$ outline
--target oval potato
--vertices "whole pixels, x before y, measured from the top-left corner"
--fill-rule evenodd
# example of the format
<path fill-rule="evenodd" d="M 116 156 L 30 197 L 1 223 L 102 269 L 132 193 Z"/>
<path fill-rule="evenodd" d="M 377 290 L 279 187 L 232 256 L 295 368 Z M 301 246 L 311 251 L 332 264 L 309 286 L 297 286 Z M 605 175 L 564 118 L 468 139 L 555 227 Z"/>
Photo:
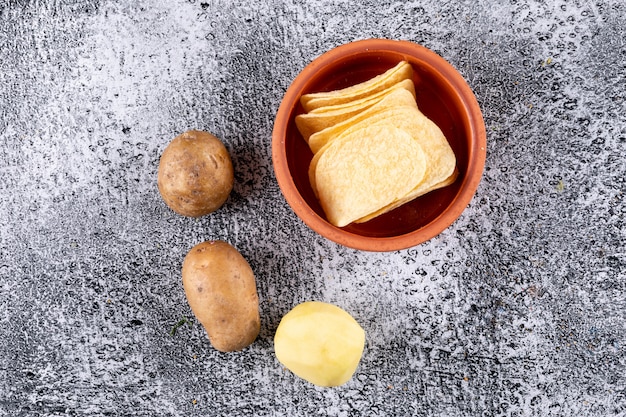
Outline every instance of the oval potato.
<path fill-rule="evenodd" d="M 251 267 L 242 255 L 232 246 L 226 242 L 217 240 L 204 242 L 193 247 L 185 257 L 182 267 L 182 278 L 184 290 L 189 304 L 195 316 L 205 328 L 209 339 L 214 348 L 223 352 L 238 351 L 250 345 L 258 336 L 260 329 L 259 304 L 255 278 Z"/>

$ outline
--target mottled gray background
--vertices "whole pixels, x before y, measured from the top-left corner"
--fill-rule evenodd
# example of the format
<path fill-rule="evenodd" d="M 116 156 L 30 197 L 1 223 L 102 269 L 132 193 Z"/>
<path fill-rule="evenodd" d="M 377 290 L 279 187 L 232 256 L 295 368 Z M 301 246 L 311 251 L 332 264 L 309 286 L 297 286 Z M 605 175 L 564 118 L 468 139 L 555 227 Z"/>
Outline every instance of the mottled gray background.
<path fill-rule="evenodd" d="M 332 416 L 626 416 L 626 160 L 626 6 L 622 1 L 584 0 L 346 1 L 78 0 L 38 1 L 4 0 L 0 12 L 0 415 L 269 416 L 327 415 Z M 469 82 L 483 110 L 489 137 L 485 176 L 473 201 L 458 221 L 436 238 L 417 247 L 392 253 L 366 253 L 340 247 L 313 234 L 290 210 L 278 189 L 271 164 L 271 130 L 280 99 L 296 74 L 314 58 L 339 44 L 370 37 L 406 39 L 428 46 L 452 63 Z M 259 339 L 242 353 L 222 354 L 212 349 L 186 303 L 180 279 L 181 259 L 194 244 L 217 237 L 233 243 L 250 262 L 257 276 L 263 325 Z M 367 331 L 367 346 L 358 371 L 347 385 L 332 389 L 316 388 L 285 371 L 273 356 L 273 333 L 282 315 L 299 302 L 311 299 L 333 302 L 352 313 Z M 192 128 L 209 130 L 224 140 L 235 164 L 236 182 L 231 198 L 220 211 L 201 219 L 182 218 L 163 205 L 155 185 L 159 154 L 175 135 Z M 176 323 L 186 317 L 191 321 L 170 334 Z"/>

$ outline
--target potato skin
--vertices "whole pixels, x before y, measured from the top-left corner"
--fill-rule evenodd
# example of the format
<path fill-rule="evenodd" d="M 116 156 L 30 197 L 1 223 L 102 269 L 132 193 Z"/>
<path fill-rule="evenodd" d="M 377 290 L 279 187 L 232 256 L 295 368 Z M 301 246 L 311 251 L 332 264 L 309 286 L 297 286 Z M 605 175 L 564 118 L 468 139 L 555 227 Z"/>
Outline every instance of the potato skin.
<path fill-rule="evenodd" d="M 215 211 L 223 205 L 232 191 L 234 180 L 234 172 L 230 155 L 222 142 L 210 133 L 197 130 L 190 130 L 174 138 L 162 153 L 159 164 L 157 181 L 160 194 L 167 205 L 173 210 L 179 214 L 190 217 L 200 217 Z"/>
<path fill-rule="evenodd" d="M 185 257 L 182 268 L 182 278 L 184 290 L 189 304 L 194 314 L 204 327 L 211 343 L 215 349 L 224 352 L 238 351 L 250 345 L 258 336 L 260 329 L 260 318 L 258 297 L 255 278 L 251 267 L 242 255 L 231 245 L 223 241 L 207 241 L 194 246 Z"/>

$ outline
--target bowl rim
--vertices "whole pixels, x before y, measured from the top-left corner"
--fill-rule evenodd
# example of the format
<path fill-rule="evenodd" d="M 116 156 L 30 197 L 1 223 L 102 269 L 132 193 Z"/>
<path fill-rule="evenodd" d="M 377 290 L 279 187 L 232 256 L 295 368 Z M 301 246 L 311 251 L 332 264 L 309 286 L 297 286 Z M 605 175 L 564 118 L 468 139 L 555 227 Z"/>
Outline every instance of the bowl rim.
<path fill-rule="evenodd" d="M 371 38 L 346 43 L 327 51 L 311 61 L 294 79 L 287 89 L 276 114 L 272 135 L 272 156 L 274 172 L 280 189 L 285 199 L 297 216 L 311 229 L 324 237 L 341 245 L 362 251 L 384 252 L 401 250 L 416 246 L 429 240 L 441 233 L 457 220 L 473 198 L 482 177 L 486 159 L 486 131 L 480 106 L 472 90 L 464 78 L 451 64 L 438 54 L 424 46 L 410 41 L 378 38 Z M 420 60 L 431 66 L 435 63 L 440 73 L 453 88 L 462 104 L 462 110 L 468 119 L 470 135 L 474 138 L 473 146 L 469 148 L 467 173 L 464 177 L 459 191 L 449 206 L 438 216 L 426 225 L 414 231 L 391 237 L 376 237 L 359 235 L 334 226 L 318 215 L 306 202 L 297 188 L 289 169 L 285 147 L 285 136 L 293 107 L 300 98 L 299 93 L 312 77 L 322 68 L 338 59 L 377 51 L 396 53 Z"/>

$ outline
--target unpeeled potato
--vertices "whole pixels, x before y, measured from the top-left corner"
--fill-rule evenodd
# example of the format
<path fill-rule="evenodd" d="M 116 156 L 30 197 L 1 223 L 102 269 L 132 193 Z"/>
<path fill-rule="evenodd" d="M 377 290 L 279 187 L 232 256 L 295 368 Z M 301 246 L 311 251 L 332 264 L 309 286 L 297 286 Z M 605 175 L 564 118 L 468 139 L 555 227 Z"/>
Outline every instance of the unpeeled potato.
<path fill-rule="evenodd" d="M 183 287 L 189 304 L 195 316 L 205 328 L 209 339 L 214 348 L 223 352 L 238 351 L 250 345 L 258 336 L 260 329 L 259 303 L 254 274 L 250 266 L 243 256 L 232 245 L 220 240 L 203 242 L 193 247 L 185 257 L 182 268 Z"/>
<path fill-rule="evenodd" d="M 198 217 L 206 215 L 218 209 L 224 204 L 233 188 L 234 180 L 234 172 L 229 153 L 222 142 L 215 136 L 207 132 L 195 130 L 190 130 L 178 136 L 171 141 L 161 155 L 158 171 L 158 189 L 165 203 L 173 210 L 179 214 L 190 217 Z"/>

